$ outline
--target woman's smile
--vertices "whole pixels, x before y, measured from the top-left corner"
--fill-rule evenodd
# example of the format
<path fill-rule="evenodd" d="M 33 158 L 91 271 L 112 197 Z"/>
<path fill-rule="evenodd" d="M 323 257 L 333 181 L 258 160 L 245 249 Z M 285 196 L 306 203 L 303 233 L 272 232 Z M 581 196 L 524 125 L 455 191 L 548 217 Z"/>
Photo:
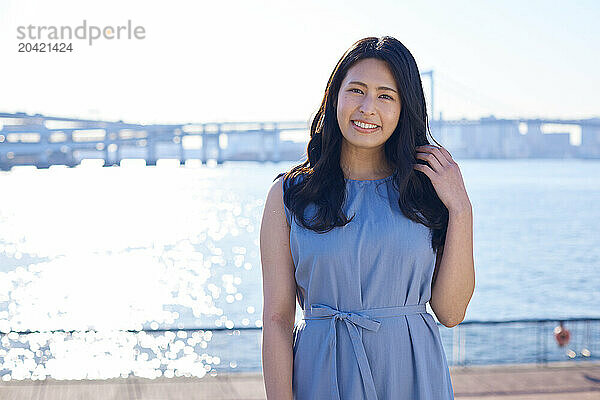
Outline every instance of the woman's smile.
<path fill-rule="evenodd" d="M 379 125 L 366 123 L 362 121 L 356 120 L 352 120 L 351 122 L 353 127 L 358 131 L 362 133 L 372 133 L 376 131 L 381 127 Z"/>

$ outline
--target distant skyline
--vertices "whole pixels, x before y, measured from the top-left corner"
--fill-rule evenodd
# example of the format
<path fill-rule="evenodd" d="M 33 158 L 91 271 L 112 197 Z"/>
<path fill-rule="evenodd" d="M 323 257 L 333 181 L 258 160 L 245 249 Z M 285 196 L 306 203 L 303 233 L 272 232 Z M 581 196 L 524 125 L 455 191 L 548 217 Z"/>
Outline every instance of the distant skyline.
<path fill-rule="evenodd" d="M 391 35 L 402 41 L 413 54 L 421 72 L 434 70 L 435 119 L 442 111 L 444 119 L 477 118 L 493 115 L 497 118 L 587 118 L 600 116 L 600 26 L 600 2 L 516 1 L 488 2 L 466 1 L 443 2 L 371 1 L 312 1 L 296 2 L 277 0 L 209 2 L 87 1 L 61 0 L 54 1 L 0 0 L 0 45 L 2 81 L 0 112 L 17 112 L 146 123 L 178 123 L 211 121 L 308 120 L 319 106 L 330 73 L 345 50 L 361 37 Z M 85 19 L 88 25 L 105 26 L 127 25 L 128 21 L 145 28 L 144 40 L 98 40 L 90 46 L 86 41 L 73 40 L 73 53 L 18 53 L 17 26 L 80 26 Z M 423 86 L 429 102 L 430 78 L 423 76 Z"/>

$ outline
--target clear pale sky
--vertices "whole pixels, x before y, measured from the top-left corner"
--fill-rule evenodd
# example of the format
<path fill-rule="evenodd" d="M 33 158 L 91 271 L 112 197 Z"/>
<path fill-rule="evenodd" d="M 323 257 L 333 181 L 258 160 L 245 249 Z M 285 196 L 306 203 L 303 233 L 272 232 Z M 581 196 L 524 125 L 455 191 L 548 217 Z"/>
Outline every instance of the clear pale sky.
<path fill-rule="evenodd" d="M 226 1 L 20 0 L 0 0 L 0 70 L 2 74 L 0 112 L 20 112 L 149 123 L 224 121 L 307 120 L 318 107 L 329 76 L 338 59 L 353 42 L 365 36 L 391 35 L 403 42 L 417 60 L 420 71 L 434 70 L 436 118 L 441 110 L 445 119 L 482 117 L 581 118 L 600 116 L 600 1 L 408 1 L 244 0 Z M 106 26 L 126 25 L 128 20 L 145 29 L 145 40 L 97 40 L 91 47 L 84 40 L 73 40 L 73 53 L 18 53 L 17 26 L 81 26 L 85 18 L 87 25 Z M 429 78 L 423 76 L 423 86 L 429 99 Z"/>

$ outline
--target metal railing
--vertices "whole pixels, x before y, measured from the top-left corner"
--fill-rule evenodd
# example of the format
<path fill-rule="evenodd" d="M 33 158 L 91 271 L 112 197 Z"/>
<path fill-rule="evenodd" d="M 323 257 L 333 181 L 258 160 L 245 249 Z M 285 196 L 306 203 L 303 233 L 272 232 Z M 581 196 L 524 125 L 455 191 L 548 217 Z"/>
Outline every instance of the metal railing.
<path fill-rule="evenodd" d="M 445 348 L 451 350 L 448 364 L 460 366 L 493 364 L 532 363 L 544 365 L 550 362 L 559 361 L 600 359 L 600 318 L 572 318 L 568 319 L 520 319 L 500 321 L 478 321 L 474 320 L 466 321 L 452 328 L 441 327 L 440 331 Z M 570 335 L 568 342 L 561 346 L 554 334 L 555 330 L 561 322 Z"/>
<path fill-rule="evenodd" d="M 458 366 L 496 364 L 530 363 L 543 364 L 554 361 L 585 360 L 600 360 L 600 318 L 571 318 L 569 319 L 521 319 L 498 321 L 489 321 L 467 320 L 452 328 L 447 328 L 438 323 L 442 342 L 448 356 L 448 364 Z M 225 333 L 235 337 L 236 342 L 242 332 L 261 331 L 262 327 L 252 326 L 234 327 L 174 328 L 145 329 L 139 330 L 122 330 L 118 332 L 131 333 L 164 334 L 170 332 L 174 333 L 173 338 L 180 336 L 189 337 L 192 332 L 208 333 Z M 71 331 L 67 330 L 35 331 L 27 330 L 25 331 L 0 332 L 0 339 L 11 334 L 13 339 L 21 336 L 37 333 L 54 333 L 83 334 L 97 331 Z M 570 332 L 570 340 L 563 346 L 559 345 L 553 331 L 561 324 Z M 233 341 L 229 344 L 229 339 L 223 338 L 223 347 L 229 349 L 237 344 Z"/>

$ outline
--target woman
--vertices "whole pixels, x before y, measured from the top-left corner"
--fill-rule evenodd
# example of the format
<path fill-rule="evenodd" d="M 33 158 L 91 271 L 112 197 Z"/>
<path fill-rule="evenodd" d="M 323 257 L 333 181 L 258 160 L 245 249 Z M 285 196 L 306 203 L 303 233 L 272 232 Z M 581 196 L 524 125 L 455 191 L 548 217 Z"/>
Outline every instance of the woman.
<path fill-rule="evenodd" d="M 278 176 L 267 197 L 260 233 L 261 260 L 263 271 L 263 332 L 262 355 L 264 380 L 268 399 L 399 400 L 437 400 L 454 399 L 451 379 L 437 325 L 424 306 L 428 301 L 438 320 L 446 327 L 453 327 L 462 321 L 474 289 L 471 205 L 457 164 L 443 147 L 430 145 L 426 137 L 428 126 L 425 101 L 418 68 L 410 52 L 396 39 L 387 36 L 380 38 L 369 37 L 358 41 L 343 55 L 331 75 L 320 107 L 312 122 L 307 153 L 307 161 Z M 296 296 L 304 318 L 294 327 Z"/>

